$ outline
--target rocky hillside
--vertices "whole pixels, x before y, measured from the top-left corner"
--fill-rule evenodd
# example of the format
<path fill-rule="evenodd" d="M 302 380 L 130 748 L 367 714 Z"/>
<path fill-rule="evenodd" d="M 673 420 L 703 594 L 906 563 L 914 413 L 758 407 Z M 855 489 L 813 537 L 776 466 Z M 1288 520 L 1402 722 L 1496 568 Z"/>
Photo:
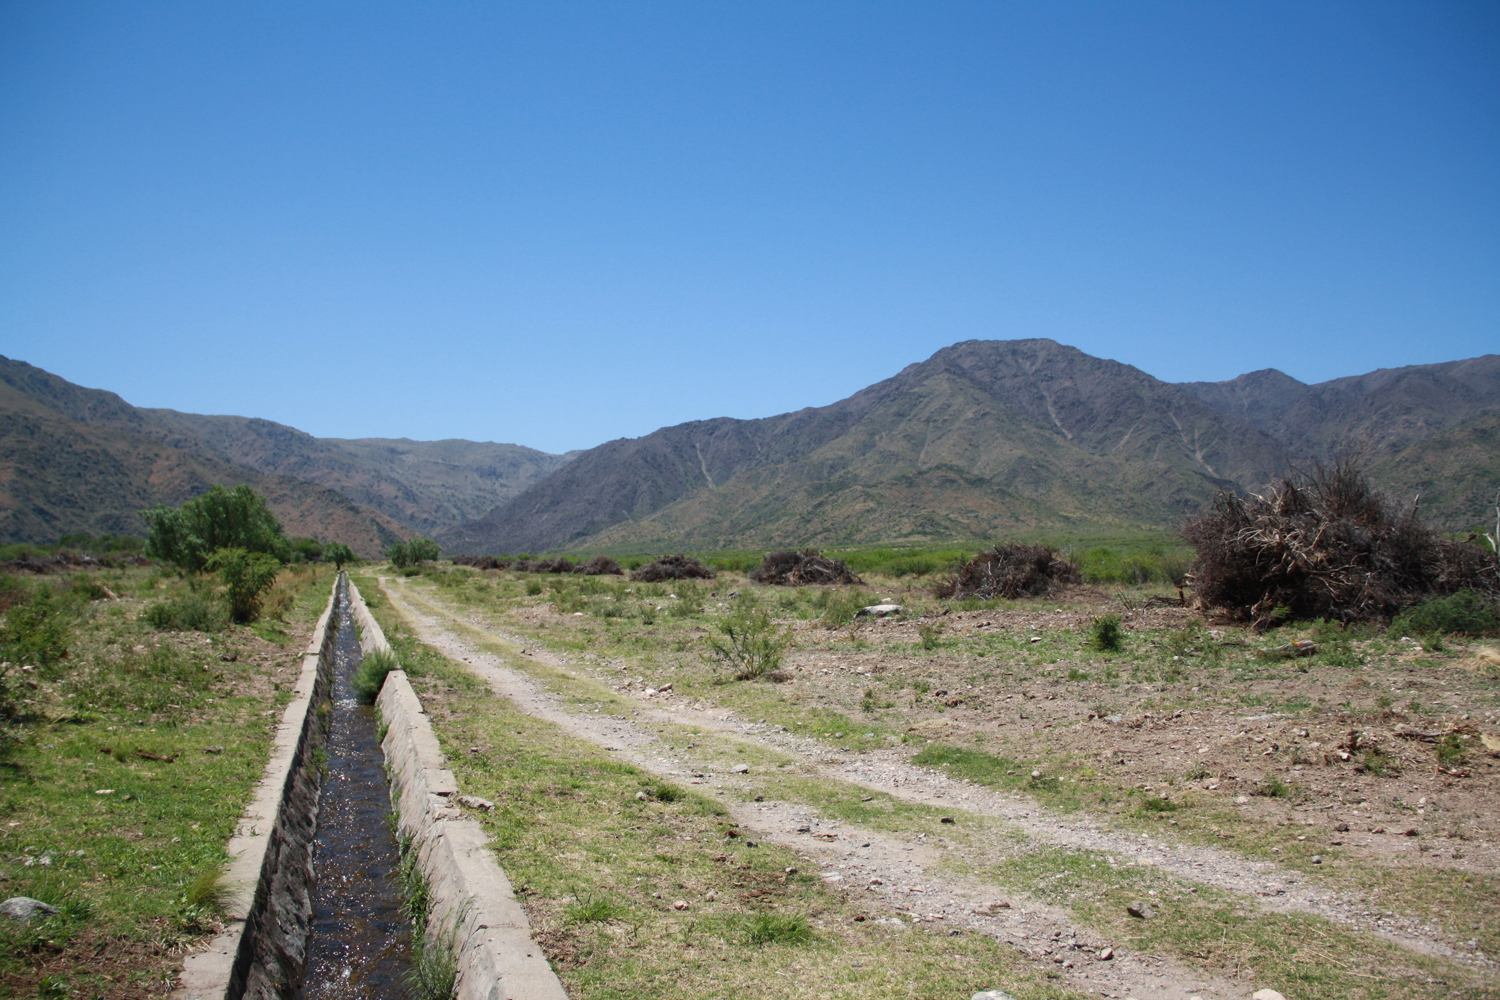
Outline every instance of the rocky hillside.
<path fill-rule="evenodd" d="M 13 484 L 0 529 L 3 540 L 43 542 L 73 530 L 141 533 L 143 529 L 135 512 L 153 502 L 179 503 L 218 483 L 251 483 L 266 494 L 289 532 L 345 541 L 372 556 L 399 538 L 425 534 L 475 518 L 567 462 L 568 458 L 514 445 L 466 441 L 352 440 L 320 439 L 273 421 L 233 416 L 208 416 L 134 407 L 114 393 L 82 387 L 23 362 L 0 358 L 0 453 L 6 456 L 0 479 Z"/>
<path fill-rule="evenodd" d="M 289 477 L 264 475 L 162 441 L 159 437 L 134 429 L 135 420 L 127 404 L 111 394 L 48 383 L 36 397 L 18 388 L 10 379 L 0 378 L 0 542 L 50 541 L 65 533 L 83 531 L 93 534 L 145 534 L 139 510 L 158 503 L 177 504 L 207 491 L 213 484 L 249 485 L 263 493 L 288 532 L 344 541 L 363 555 L 374 555 L 410 532 L 386 516 L 359 506 L 335 491 Z M 33 369 L 20 384 L 37 383 L 39 370 Z M 98 417 L 93 423 L 75 419 L 69 412 Z"/>
<path fill-rule="evenodd" d="M 1500 414 L 1500 354 L 1458 361 L 1390 369 L 1308 385 L 1271 368 L 1219 383 L 1186 383 L 1178 386 L 1224 414 L 1244 420 L 1269 434 L 1285 450 L 1289 462 L 1298 466 L 1329 459 L 1337 449 L 1351 448 L 1362 454 L 1378 484 L 1403 497 L 1420 495 L 1425 516 L 1434 525 L 1456 529 L 1494 520 L 1495 496 L 1500 487 L 1500 443 L 1495 436 Z"/>
<path fill-rule="evenodd" d="M 678 544 L 725 546 L 906 542 L 985 537 L 1040 527 L 1074 525 L 1156 526 L 1173 523 L 1221 485 L 1240 487 L 1263 482 L 1282 469 L 1283 451 L 1264 431 L 1220 413 L 1194 396 L 1124 364 L 1099 359 L 1048 340 L 960 343 L 838 403 L 759 420 L 717 419 L 667 427 L 643 438 L 610 442 L 588 452 L 478 521 L 438 535 L 455 552 L 511 552 L 572 546 Z"/>

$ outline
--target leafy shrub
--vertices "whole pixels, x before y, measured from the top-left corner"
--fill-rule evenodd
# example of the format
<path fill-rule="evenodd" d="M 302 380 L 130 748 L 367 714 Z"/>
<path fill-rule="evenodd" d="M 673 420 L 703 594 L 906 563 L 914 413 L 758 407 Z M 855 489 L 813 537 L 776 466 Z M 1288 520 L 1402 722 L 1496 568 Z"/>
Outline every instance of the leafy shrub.
<path fill-rule="evenodd" d="M 287 561 L 291 550 L 280 526 L 264 497 L 243 484 L 232 489 L 216 486 L 207 493 L 178 507 L 157 506 L 141 512 L 148 525 L 147 554 L 190 571 L 203 569 L 213 553 L 221 549 L 238 549 L 271 557 L 277 561 Z"/>
<path fill-rule="evenodd" d="M 220 631 L 228 627 L 229 621 L 228 609 L 205 594 L 191 593 L 178 597 L 156 602 L 148 606 L 142 613 L 141 619 L 157 631 L 194 631 L 207 633 Z"/>
<path fill-rule="evenodd" d="M 724 638 L 709 638 L 707 642 L 713 655 L 735 670 L 734 680 L 780 679 L 779 668 L 786 650 L 792 644 L 789 631 L 778 628 L 766 610 L 755 610 L 729 616 L 718 624 L 718 630 Z"/>
<path fill-rule="evenodd" d="M 1121 624 L 1121 618 L 1117 615 L 1104 615 L 1093 618 L 1090 627 L 1090 641 L 1094 648 L 1108 652 L 1119 652 L 1123 647 L 1124 634 Z"/>
<path fill-rule="evenodd" d="M 274 557 L 258 552 L 253 552 L 240 548 L 223 548 L 214 552 L 205 563 L 205 568 L 218 574 L 226 587 L 231 617 L 237 622 L 248 623 L 259 619 L 262 607 L 262 594 L 273 584 L 280 565 Z"/>
<path fill-rule="evenodd" d="M 366 704 L 373 704 L 379 694 L 387 675 L 392 671 L 401 669 L 401 665 L 395 654 L 388 650 L 376 650 L 363 655 L 359 667 L 350 678 L 350 685 L 360 702 Z"/>
<path fill-rule="evenodd" d="M 1450 634 L 1476 636 L 1490 636 L 1500 634 L 1500 608 L 1473 589 L 1463 589 L 1449 596 L 1432 598 L 1403 611 L 1391 623 L 1388 633 L 1398 636 L 1405 635 L 1409 636 Z"/>

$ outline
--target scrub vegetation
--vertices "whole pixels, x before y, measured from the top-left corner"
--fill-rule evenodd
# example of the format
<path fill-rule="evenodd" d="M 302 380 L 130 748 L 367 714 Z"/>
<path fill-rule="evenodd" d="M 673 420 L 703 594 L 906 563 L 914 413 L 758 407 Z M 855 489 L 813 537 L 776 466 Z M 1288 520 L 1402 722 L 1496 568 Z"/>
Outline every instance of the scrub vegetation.
<path fill-rule="evenodd" d="M 327 601 L 334 571 L 312 566 L 280 570 L 268 589 L 283 596 L 282 618 L 237 626 L 187 578 L 147 567 L 104 569 L 61 576 L 0 577 L 6 608 L 0 620 L 0 656 L 4 656 L 4 753 L 0 763 L 0 864 L 6 896 L 32 896 L 59 911 L 27 924 L 0 918 L 0 996 L 162 997 L 174 983 L 183 950 L 221 928 L 226 845 L 265 765 L 275 723 L 294 685 L 312 626 Z"/>

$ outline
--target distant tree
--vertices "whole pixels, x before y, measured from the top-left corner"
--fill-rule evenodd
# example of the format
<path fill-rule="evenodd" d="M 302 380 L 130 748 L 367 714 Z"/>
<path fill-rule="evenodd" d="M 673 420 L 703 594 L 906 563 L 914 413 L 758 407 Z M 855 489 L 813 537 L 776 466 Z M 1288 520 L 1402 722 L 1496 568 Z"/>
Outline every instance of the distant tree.
<path fill-rule="evenodd" d="M 338 569 L 342 569 L 345 564 L 356 561 L 356 556 L 349 546 L 340 542 L 330 542 L 323 546 L 322 556 L 324 561 L 334 563 Z"/>
<path fill-rule="evenodd" d="M 244 484 L 229 490 L 217 484 L 207 493 L 178 507 L 157 506 L 141 512 L 148 525 L 147 556 L 172 563 L 187 571 L 196 572 L 204 569 L 209 557 L 219 549 L 234 548 L 266 555 L 284 563 L 290 558 L 290 549 L 280 524 L 261 495 Z"/>
<path fill-rule="evenodd" d="M 226 588 L 232 618 L 239 623 L 253 622 L 258 618 L 261 608 L 261 595 L 271 586 L 280 567 L 278 560 L 270 555 L 235 547 L 218 549 L 210 555 L 205 564 L 207 570 L 218 573 Z"/>
<path fill-rule="evenodd" d="M 387 551 L 387 558 L 398 568 L 415 565 L 438 559 L 441 555 L 441 548 L 434 540 L 418 537 L 406 541 L 393 544 Z"/>
<path fill-rule="evenodd" d="M 318 562 L 323 561 L 325 548 L 324 544 L 312 538 L 296 536 L 289 540 L 290 553 L 292 562 Z"/>

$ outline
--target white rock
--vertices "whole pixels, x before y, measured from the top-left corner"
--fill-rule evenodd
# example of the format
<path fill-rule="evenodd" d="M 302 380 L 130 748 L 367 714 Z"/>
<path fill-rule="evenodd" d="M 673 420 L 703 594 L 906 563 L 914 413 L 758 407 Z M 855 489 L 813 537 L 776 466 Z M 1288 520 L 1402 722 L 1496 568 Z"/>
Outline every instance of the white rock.
<path fill-rule="evenodd" d="M 856 613 L 856 617 L 883 617 L 900 613 L 904 610 L 903 606 L 896 604 L 880 604 L 864 607 Z"/>
<path fill-rule="evenodd" d="M 24 924 L 40 916 L 47 916 L 59 913 L 58 909 L 38 900 L 29 897 L 18 896 L 7 899 L 0 905 L 0 913 Z"/>
<path fill-rule="evenodd" d="M 989 990 L 973 993 L 971 1000 L 1016 1000 L 1011 994 L 1000 990 Z"/>
<path fill-rule="evenodd" d="M 1252 996 L 1252 1000 L 1286 1000 L 1283 994 L 1276 990 L 1267 988 L 1256 991 Z"/>
<path fill-rule="evenodd" d="M 737 764 L 731 768 L 732 773 L 741 774 L 748 773 L 749 769 L 748 765 L 744 764 Z"/>

